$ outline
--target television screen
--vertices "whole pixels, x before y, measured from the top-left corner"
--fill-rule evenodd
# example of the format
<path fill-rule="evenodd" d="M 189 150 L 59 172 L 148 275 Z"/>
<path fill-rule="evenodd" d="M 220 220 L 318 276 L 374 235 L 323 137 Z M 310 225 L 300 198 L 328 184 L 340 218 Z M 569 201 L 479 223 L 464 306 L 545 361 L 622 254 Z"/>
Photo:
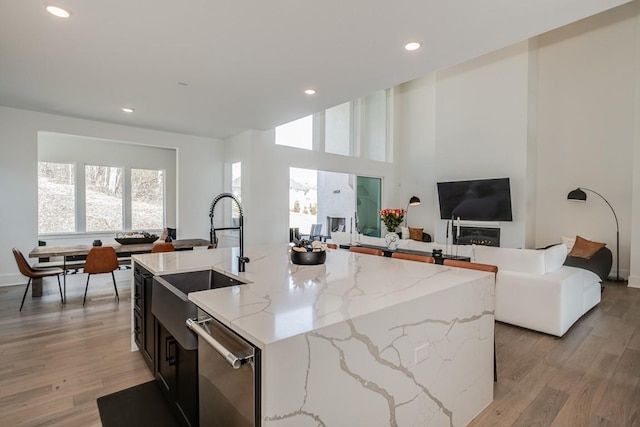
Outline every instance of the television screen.
<path fill-rule="evenodd" d="M 443 182 L 437 183 L 441 219 L 459 218 L 463 220 L 488 221 L 512 221 L 512 215 L 509 177 L 508 178 L 488 179 L 463 181 Z"/>

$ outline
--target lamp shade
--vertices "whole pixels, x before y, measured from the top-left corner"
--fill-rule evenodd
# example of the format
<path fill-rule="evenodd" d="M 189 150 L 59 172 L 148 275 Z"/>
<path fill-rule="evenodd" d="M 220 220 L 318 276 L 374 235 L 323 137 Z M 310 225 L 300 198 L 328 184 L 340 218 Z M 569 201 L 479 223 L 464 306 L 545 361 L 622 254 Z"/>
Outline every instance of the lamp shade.
<path fill-rule="evenodd" d="M 410 198 L 409 205 L 410 206 L 416 206 L 420 205 L 421 201 L 420 200 L 417 196 L 413 196 Z"/>
<path fill-rule="evenodd" d="M 587 197 L 586 193 L 582 190 L 582 189 L 578 188 L 577 189 L 570 191 L 567 197 L 568 200 L 577 201 L 582 201 L 582 202 L 586 201 Z"/>

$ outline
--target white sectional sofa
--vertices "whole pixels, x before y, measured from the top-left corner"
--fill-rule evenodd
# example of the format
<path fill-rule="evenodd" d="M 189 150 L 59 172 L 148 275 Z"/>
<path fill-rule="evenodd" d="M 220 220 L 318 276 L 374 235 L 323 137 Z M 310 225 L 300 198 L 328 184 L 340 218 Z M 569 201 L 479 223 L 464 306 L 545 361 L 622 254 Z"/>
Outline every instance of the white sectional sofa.
<path fill-rule="evenodd" d="M 420 242 L 402 238 L 398 244 L 398 249 L 430 252 L 434 249 L 442 249 L 444 253 L 470 257 L 472 261 L 499 266 L 496 281 L 496 293 L 495 316 L 496 320 L 560 337 L 582 316 L 601 301 L 600 277 L 589 270 L 563 265 L 567 255 L 567 246 L 562 244 L 539 250 L 504 248 L 473 245 L 444 245 L 431 242 Z M 363 245 L 386 246 L 385 239 L 361 236 L 357 239 Z"/>
<path fill-rule="evenodd" d="M 561 337 L 583 315 L 601 301 L 600 277 L 588 270 L 563 265 L 567 254 L 567 248 L 563 243 L 544 250 L 500 248 L 481 246 L 474 246 L 473 250 L 475 262 L 497 265 L 499 270 L 496 280 L 496 301 L 495 316 L 496 320 Z"/>

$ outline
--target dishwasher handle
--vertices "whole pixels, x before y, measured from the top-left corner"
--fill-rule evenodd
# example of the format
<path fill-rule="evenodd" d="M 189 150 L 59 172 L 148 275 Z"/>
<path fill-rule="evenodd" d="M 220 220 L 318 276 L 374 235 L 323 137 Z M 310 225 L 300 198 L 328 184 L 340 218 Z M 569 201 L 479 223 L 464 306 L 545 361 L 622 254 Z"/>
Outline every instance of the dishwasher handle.
<path fill-rule="evenodd" d="M 194 332 L 220 354 L 224 357 L 227 362 L 235 369 L 239 369 L 244 364 L 251 361 L 253 357 L 251 355 L 244 358 L 239 358 L 236 356 L 223 345 L 214 338 L 200 325 L 200 321 L 188 318 L 186 322 L 187 327 Z"/>

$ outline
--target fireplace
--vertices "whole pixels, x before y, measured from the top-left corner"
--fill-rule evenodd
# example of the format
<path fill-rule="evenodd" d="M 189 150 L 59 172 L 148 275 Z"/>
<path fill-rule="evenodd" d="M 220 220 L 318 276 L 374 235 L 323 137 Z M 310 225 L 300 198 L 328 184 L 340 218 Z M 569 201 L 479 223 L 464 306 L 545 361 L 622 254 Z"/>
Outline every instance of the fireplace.
<path fill-rule="evenodd" d="M 343 217 L 338 217 L 326 216 L 326 220 L 328 235 L 331 236 L 331 232 L 340 231 L 345 231 L 346 223 L 346 219 Z"/>
<path fill-rule="evenodd" d="M 454 228 L 454 236 L 453 240 L 454 244 L 460 244 L 465 245 L 472 244 L 499 247 L 500 245 L 500 228 L 484 227 L 460 226 L 460 237 L 456 237 Z"/>

